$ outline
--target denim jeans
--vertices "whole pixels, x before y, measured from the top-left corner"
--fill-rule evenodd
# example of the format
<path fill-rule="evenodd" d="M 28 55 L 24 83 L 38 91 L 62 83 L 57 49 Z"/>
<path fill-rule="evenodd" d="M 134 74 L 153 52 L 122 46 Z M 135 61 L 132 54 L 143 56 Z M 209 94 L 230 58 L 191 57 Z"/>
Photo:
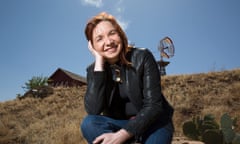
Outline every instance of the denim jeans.
<path fill-rule="evenodd" d="M 87 115 L 83 120 L 81 124 L 81 130 L 84 137 L 87 141 L 90 144 L 91 144 L 96 137 L 104 133 L 111 132 L 115 132 L 122 128 L 128 121 L 129 120 L 116 120 L 105 116 L 97 115 Z M 142 136 L 142 139 L 140 139 L 140 143 L 145 144 L 171 144 L 173 133 L 173 127 L 172 123 L 169 123 L 169 124 L 150 133 L 147 133 Z"/>

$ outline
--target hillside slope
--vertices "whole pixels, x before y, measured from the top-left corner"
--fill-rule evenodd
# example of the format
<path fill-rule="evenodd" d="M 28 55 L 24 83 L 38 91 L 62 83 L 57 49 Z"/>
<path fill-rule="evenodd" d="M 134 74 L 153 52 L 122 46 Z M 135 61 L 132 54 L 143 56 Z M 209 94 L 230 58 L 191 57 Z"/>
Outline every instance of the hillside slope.
<path fill-rule="evenodd" d="M 82 139 L 79 127 L 82 119 L 86 113 L 85 113 L 83 105 L 83 96 L 87 87 L 82 87 L 78 88 L 54 88 L 54 94 L 43 99 L 33 98 L 27 98 L 20 100 L 18 99 L 1 103 L 0 104 L 0 144 L 7 144 L 12 143 L 19 144 L 31 144 L 35 143 L 44 144 L 48 143 L 53 144 L 83 144 L 86 142 Z M 185 120 L 187 120 L 196 115 L 214 114 L 218 120 L 222 114 L 227 112 L 232 116 L 240 117 L 240 69 L 236 69 L 236 70 L 188 75 L 166 76 L 162 77 L 162 86 L 164 94 L 175 109 L 174 118 L 174 124 L 176 129 L 175 136 L 182 136 L 181 126 Z M 240 124 L 239 119 L 238 124 Z"/>

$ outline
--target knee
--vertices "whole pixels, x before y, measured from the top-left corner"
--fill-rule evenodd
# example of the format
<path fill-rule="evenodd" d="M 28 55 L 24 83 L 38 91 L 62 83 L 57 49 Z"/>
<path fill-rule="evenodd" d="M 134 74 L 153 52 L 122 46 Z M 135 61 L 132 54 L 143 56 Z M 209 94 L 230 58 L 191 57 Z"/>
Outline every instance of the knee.
<path fill-rule="evenodd" d="M 100 134 L 96 133 L 96 132 L 97 116 L 91 115 L 87 115 L 84 119 L 83 117 L 82 123 L 81 121 L 80 127 L 82 135 L 88 142 L 88 143 L 92 143 L 92 141 Z"/>
<path fill-rule="evenodd" d="M 88 129 L 93 127 L 94 124 L 96 120 L 96 116 L 92 115 L 87 115 L 85 118 L 84 117 L 80 126 L 81 127 L 81 131 L 83 132 Z"/>

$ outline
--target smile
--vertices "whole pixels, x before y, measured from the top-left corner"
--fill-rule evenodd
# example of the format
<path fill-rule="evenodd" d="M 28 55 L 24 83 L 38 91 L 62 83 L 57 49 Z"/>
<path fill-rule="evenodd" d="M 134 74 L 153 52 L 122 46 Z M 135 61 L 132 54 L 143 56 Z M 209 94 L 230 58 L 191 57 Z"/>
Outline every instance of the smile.
<path fill-rule="evenodd" d="M 113 52 L 117 51 L 117 48 L 116 47 L 113 47 L 109 48 L 103 51 L 108 52 Z"/>
<path fill-rule="evenodd" d="M 105 51 L 110 51 L 110 52 L 118 50 L 117 49 L 118 45 L 112 44 L 112 45 L 104 50 Z"/>

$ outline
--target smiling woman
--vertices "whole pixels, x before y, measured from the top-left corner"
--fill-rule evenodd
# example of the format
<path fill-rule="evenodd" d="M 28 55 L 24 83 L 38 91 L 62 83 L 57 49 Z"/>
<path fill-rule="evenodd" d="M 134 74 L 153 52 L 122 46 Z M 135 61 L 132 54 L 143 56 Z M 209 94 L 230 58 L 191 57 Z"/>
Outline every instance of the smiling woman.
<path fill-rule="evenodd" d="M 88 43 L 89 49 L 95 58 L 95 62 L 87 68 L 87 90 L 84 99 L 85 110 L 88 114 L 82 122 L 81 127 L 82 133 L 88 142 L 89 143 L 100 144 L 120 144 L 124 143 L 137 142 L 149 144 L 171 144 L 173 133 L 173 126 L 172 121 L 173 109 L 166 100 L 161 91 L 159 69 L 158 71 L 158 66 L 151 52 L 145 48 L 137 48 L 128 45 L 128 40 L 124 32 L 113 16 L 105 12 L 103 12 L 90 19 L 86 26 L 85 33 Z"/>
<path fill-rule="evenodd" d="M 108 21 L 103 21 L 98 24 L 93 31 L 93 38 L 92 43 L 95 50 L 106 59 L 109 63 L 113 64 L 118 61 L 118 55 L 120 54 L 122 47 L 122 43 L 120 37 L 115 29 L 112 24 Z M 91 45 L 90 48 L 92 48 Z M 91 51 L 93 51 L 92 49 Z"/>

